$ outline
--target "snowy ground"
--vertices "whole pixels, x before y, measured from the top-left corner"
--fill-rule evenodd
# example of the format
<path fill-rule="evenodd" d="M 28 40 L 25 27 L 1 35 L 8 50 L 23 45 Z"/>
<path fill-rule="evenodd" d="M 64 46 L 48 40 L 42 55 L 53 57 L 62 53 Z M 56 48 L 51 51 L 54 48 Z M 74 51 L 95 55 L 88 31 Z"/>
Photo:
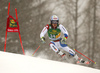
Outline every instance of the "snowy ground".
<path fill-rule="evenodd" d="M 0 73 L 100 73 L 100 70 L 86 67 L 81 66 L 72 64 L 58 62 L 49 60 L 42 59 L 29 56 L 27 56 L 16 54 L 11 53 L 3 52 L 0 51 Z"/>

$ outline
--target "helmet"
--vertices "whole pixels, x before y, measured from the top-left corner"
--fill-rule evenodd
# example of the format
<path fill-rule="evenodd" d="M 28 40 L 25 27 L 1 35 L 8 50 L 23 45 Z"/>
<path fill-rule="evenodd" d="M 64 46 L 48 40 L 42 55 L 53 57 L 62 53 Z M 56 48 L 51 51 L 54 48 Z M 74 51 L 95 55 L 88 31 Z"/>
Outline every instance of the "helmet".
<path fill-rule="evenodd" d="M 54 15 L 52 16 L 51 16 L 50 20 L 52 25 L 54 22 L 54 24 L 58 24 L 59 23 L 59 19 L 58 16 Z"/>

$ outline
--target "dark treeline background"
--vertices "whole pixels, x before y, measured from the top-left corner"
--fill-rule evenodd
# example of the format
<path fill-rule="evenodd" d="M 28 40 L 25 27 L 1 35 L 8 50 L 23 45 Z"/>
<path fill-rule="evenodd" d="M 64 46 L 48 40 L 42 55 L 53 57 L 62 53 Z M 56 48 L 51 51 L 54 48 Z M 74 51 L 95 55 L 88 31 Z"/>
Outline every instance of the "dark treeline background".
<path fill-rule="evenodd" d="M 94 64 L 92 63 L 89 65 L 87 66 L 95 68 L 100 69 L 100 23 L 100 0 L 0 0 L 0 51 L 3 51 L 4 49 L 5 36 L 6 28 L 7 17 L 8 5 L 9 1 L 10 3 L 10 15 L 12 15 L 15 19 L 15 8 L 17 8 L 18 18 L 20 29 L 23 46 L 25 50 L 26 55 L 31 55 L 37 48 L 40 44 L 41 44 L 40 48 L 39 49 L 35 54 L 34 57 L 39 57 L 48 59 L 53 60 L 65 62 L 58 56 L 49 46 L 49 42 L 50 42 L 48 37 L 47 34 L 45 35 L 46 41 L 45 45 L 40 43 L 40 33 L 43 28 L 45 25 L 50 23 L 50 17 L 55 14 L 56 15 L 58 16 L 61 24 L 63 24 L 69 33 L 69 37 L 67 40 L 68 45 L 70 45 L 72 49 L 75 48 L 79 51 L 84 54 L 91 59 L 97 63 L 98 64 Z M 9 52 L 14 53 L 23 54 L 22 51 L 19 38 L 18 33 L 12 33 L 8 32 L 7 39 L 7 44 L 6 51 Z M 88 60 L 85 58 L 77 53 L 79 56 L 86 60 Z"/>

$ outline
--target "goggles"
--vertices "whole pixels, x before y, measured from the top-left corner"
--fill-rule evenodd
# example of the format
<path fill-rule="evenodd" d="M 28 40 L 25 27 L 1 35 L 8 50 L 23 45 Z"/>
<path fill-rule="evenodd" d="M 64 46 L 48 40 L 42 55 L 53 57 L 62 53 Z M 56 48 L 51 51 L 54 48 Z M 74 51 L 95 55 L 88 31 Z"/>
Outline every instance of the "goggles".
<path fill-rule="evenodd" d="M 51 21 L 52 24 L 58 24 L 58 21 L 56 20 Z"/>

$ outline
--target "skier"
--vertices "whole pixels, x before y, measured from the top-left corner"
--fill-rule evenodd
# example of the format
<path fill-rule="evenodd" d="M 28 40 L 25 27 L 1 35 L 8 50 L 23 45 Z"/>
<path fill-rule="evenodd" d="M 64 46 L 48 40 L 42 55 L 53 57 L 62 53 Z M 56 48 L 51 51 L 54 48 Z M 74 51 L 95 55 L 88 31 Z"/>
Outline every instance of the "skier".
<path fill-rule="evenodd" d="M 59 47 L 60 48 L 66 51 L 67 52 L 77 60 L 77 62 L 84 63 L 85 61 L 81 58 L 78 57 L 76 53 L 75 55 L 75 53 L 72 49 L 68 47 L 66 43 L 65 43 L 68 37 L 68 33 L 64 26 L 61 24 L 59 24 L 59 20 L 58 16 L 54 15 L 52 17 L 51 15 L 50 21 L 51 23 L 46 25 L 43 29 L 40 34 L 41 41 L 44 43 L 45 43 L 45 39 L 44 36 L 47 32 L 49 37 L 49 38 L 51 41 L 49 45 L 50 45 L 50 46 L 53 50 L 54 51 L 62 57 L 65 56 L 65 55 L 66 54 L 61 51 L 60 51 Z M 62 39 L 61 36 L 61 31 L 64 35 L 64 36 Z"/>

